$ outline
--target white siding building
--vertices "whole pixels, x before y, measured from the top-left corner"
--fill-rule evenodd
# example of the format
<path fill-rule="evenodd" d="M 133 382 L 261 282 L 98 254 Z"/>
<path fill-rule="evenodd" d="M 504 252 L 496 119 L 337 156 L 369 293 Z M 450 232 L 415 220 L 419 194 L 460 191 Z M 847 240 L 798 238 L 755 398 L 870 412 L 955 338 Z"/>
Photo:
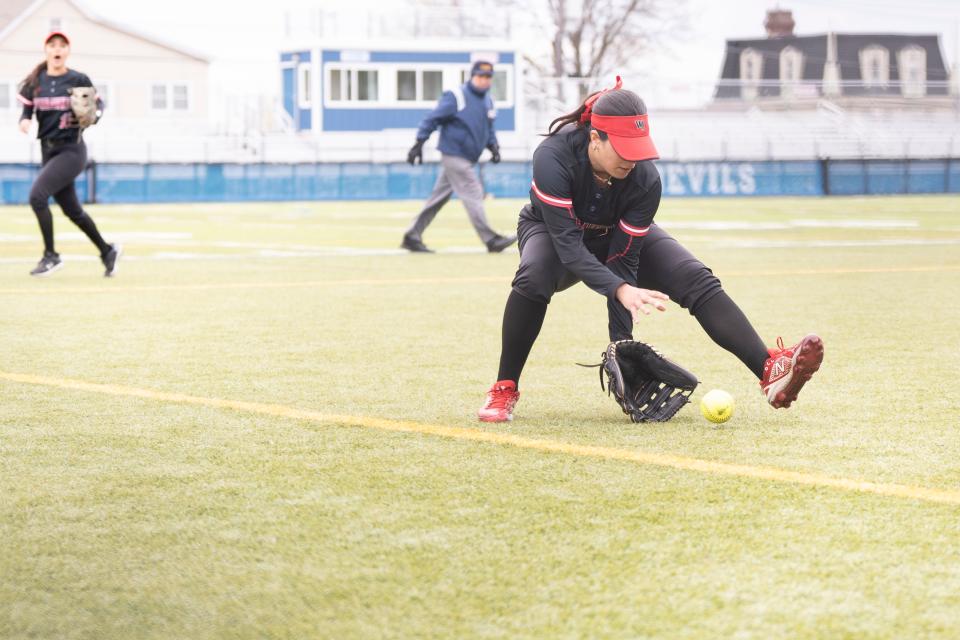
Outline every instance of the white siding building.
<path fill-rule="evenodd" d="M 89 75 L 107 105 L 104 121 L 84 134 L 93 157 L 108 147 L 112 158 L 128 156 L 132 160 L 143 160 L 147 138 L 161 140 L 168 134 L 203 134 L 208 128 L 208 60 L 198 54 L 184 50 L 94 15 L 76 0 L 1 0 L 0 5 L 0 120 L 8 124 L 0 128 L 0 161 L 37 161 L 37 145 L 18 132 L 16 126 L 21 107 L 16 99 L 17 85 L 31 69 L 43 59 L 43 39 L 51 30 L 61 30 L 71 39 L 71 56 L 67 65 Z"/>

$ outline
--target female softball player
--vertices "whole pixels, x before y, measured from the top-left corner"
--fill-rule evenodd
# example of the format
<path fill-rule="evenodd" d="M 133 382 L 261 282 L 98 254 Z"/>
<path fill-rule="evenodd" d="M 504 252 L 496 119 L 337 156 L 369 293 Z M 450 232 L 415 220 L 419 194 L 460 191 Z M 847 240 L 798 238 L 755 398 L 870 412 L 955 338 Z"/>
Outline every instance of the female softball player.
<path fill-rule="evenodd" d="M 115 274 L 121 249 L 118 245 L 105 242 L 92 219 L 83 209 L 78 199 L 74 182 L 86 166 L 86 148 L 81 136 L 81 130 L 71 109 L 70 90 L 75 87 L 93 87 L 90 77 L 65 66 L 71 50 L 69 40 L 62 32 L 53 32 L 47 36 L 44 45 L 46 58 L 22 81 L 18 98 L 23 106 L 19 127 L 24 134 L 28 133 L 34 113 L 38 122 L 38 137 L 41 142 L 42 165 L 30 192 L 29 201 L 39 223 L 44 243 L 44 255 L 30 275 L 47 276 L 62 267 L 62 262 L 54 246 L 53 220 L 49 206 L 49 197 L 54 197 L 66 216 L 80 228 L 97 247 L 105 268 L 104 276 L 110 277 Z"/>
<path fill-rule="evenodd" d="M 498 376 L 477 416 L 484 422 L 509 421 L 519 396 L 518 380 L 541 327 L 552 295 L 581 281 L 607 299 L 610 341 L 632 339 L 632 326 L 640 314 L 650 314 L 650 307 L 664 312 L 666 301 L 673 300 L 694 315 L 712 340 L 739 358 L 760 380 L 760 388 L 773 408 L 788 407 L 822 362 L 823 346 L 820 337 L 811 334 L 789 349 L 778 338 L 778 348 L 769 351 L 741 310 L 725 292 L 713 272 L 653 221 L 661 199 L 661 180 L 652 160 L 659 156 L 650 137 L 649 120 L 644 102 L 633 92 L 622 89 L 619 77 L 615 88 L 592 94 L 576 111 L 553 120 L 545 139 L 534 152 L 531 202 L 522 208 L 518 225 L 520 261 L 505 308 L 502 329 L 502 348 Z"/>

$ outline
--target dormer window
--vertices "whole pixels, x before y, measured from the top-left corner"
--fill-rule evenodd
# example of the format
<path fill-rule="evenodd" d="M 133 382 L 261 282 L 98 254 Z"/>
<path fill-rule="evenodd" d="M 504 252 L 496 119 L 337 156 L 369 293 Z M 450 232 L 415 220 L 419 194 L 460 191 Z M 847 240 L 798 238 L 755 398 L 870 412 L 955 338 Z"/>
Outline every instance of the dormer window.
<path fill-rule="evenodd" d="M 779 74 L 781 85 L 781 94 L 786 97 L 793 95 L 795 87 L 799 84 L 803 77 L 803 55 L 800 50 L 792 46 L 788 46 L 781 51 L 779 59 Z"/>
<path fill-rule="evenodd" d="M 898 51 L 898 65 L 902 94 L 906 97 L 923 97 L 926 93 L 926 50 L 920 46 L 910 45 Z"/>
<path fill-rule="evenodd" d="M 886 86 L 889 81 L 889 73 L 890 67 L 889 52 L 886 48 L 879 45 L 869 45 L 860 51 L 860 58 L 861 74 L 864 86 L 868 88 L 881 88 Z"/>
<path fill-rule="evenodd" d="M 762 78 L 763 68 L 763 57 L 761 53 L 754 49 L 747 48 L 741 52 L 740 59 L 740 77 L 742 84 L 742 98 L 751 100 L 756 98 L 759 84 Z"/>

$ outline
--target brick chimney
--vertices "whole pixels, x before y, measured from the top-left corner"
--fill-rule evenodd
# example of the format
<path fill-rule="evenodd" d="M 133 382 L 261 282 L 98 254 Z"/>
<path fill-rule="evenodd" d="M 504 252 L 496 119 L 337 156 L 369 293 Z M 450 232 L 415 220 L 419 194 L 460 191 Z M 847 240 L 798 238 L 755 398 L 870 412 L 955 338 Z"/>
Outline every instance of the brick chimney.
<path fill-rule="evenodd" d="M 776 38 L 789 37 L 794 35 L 795 22 L 792 16 L 792 11 L 777 9 L 768 10 L 764 24 L 766 29 L 768 38 Z"/>

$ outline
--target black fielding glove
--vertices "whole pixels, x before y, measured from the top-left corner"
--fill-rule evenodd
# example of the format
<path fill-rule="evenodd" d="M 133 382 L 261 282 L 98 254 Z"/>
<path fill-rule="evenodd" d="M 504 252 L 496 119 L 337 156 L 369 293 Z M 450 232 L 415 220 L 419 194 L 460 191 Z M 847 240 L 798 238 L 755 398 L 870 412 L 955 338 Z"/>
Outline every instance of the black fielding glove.
<path fill-rule="evenodd" d="M 664 422 L 670 419 L 689 401 L 689 397 L 699 383 L 692 373 L 661 355 L 657 350 L 645 343 L 628 340 L 622 340 L 611 343 L 603 354 L 600 375 L 602 388 L 604 373 L 606 373 L 608 393 L 612 395 L 625 413 L 635 422 Z"/>
<path fill-rule="evenodd" d="M 419 161 L 421 165 L 423 162 L 423 155 L 422 148 L 426 140 L 418 140 L 411 148 L 408 152 L 407 161 L 409 164 L 414 165 Z"/>
<path fill-rule="evenodd" d="M 501 161 L 501 157 L 499 147 L 497 144 L 494 143 L 487 146 L 487 148 L 491 153 L 491 160 L 495 165 Z"/>

